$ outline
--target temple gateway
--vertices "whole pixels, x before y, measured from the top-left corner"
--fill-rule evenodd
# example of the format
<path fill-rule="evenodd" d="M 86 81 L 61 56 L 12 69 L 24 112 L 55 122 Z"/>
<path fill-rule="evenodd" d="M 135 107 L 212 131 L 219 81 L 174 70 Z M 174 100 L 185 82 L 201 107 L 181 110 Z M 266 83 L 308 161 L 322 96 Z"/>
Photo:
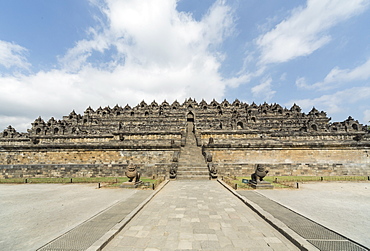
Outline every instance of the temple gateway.
<path fill-rule="evenodd" d="M 288 109 L 276 104 L 248 104 L 236 100 L 230 104 L 226 99 L 220 103 L 214 100 L 209 103 L 204 101 L 198 102 L 190 98 L 181 104 L 176 101 L 171 104 L 165 101 L 159 104 L 154 101 L 149 104 L 143 101 L 135 107 L 125 106 L 99 108 L 95 111 L 90 107 L 86 109 L 83 115 L 77 114 L 73 111 L 61 120 L 50 118 L 47 122 L 40 117 L 35 120 L 27 133 L 19 133 L 11 125 L 0 134 L 0 178 L 124 176 L 125 169 L 129 163 L 134 164 L 143 176 L 165 176 L 180 179 L 206 179 L 220 175 L 251 176 L 257 165 L 265 167 L 270 171 L 269 175 L 326 175 L 370 175 L 370 130 L 351 117 L 342 122 L 331 122 L 326 113 L 313 108 L 308 114 L 303 113 L 297 104 Z"/>

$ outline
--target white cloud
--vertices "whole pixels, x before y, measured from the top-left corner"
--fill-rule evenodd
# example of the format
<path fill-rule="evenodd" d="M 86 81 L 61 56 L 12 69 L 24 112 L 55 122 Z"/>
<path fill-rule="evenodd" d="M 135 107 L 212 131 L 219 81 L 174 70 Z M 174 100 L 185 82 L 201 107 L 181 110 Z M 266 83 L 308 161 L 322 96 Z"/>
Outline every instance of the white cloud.
<path fill-rule="evenodd" d="M 124 58 L 125 65 L 135 66 L 145 68 L 159 67 L 171 70 L 175 68 L 183 68 L 193 64 L 204 68 L 203 62 L 213 61 L 217 63 L 223 58 L 218 52 L 213 50 L 229 35 L 233 22 L 231 9 L 221 1 L 216 1 L 200 22 L 195 21 L 190 14 L 176 11 L 176 0 L 130 1 L 107 0 L 107 5 L 100 6 L 107 17 L 108 21 L 103 28 L 91 29 L 90 33 L 93 39 L 79 41 L 74 48 L 70 49 L 65 57 L 61 58 L 61 62 L 65 65 L 72 65 L 71 70 L 75 70 L 84 65 L 94 51 L 102 53 L 108 49 L 113 48 L 117 50 L 117 55 Z"/>
<path fill-rule="evenodd" d="M 277 91 L 273 91 L 271 87 L 272 87 L 271 82 L 272 84 L 272 78 L 270 77 L 266 79 L 262 81 L 262 83 L 251 88 L 252 93 L 255 98 L 258 97 L 263 98 L 266 102 L 270 101 L 276 92 Z"/>
<path fill-rule="evenodd" d="M 256 42 L 261 51 L 260 63 L 264 64 L 273 63 L 279 63 L 288 61 L 300 56 L 304 56 L 310 54 L 324 45 L 329 42 L 331 38 L 326 33 L 330 28 L 347 19 L 364 11 L 369 5 L 369 0 L 354 0 L 350 1 L 344 0 L 308 0 L 306 6 L 297 8 L 293 10 L 290 17 L 276 25 L 274 29 L 259 37 Z"/>
<path fill-rule="evenodd" d="M 19 45 L 0 40 L 0 65 L 2 65 L 6 68 L 16 67 L 26 69 L 30 66 L 25 56 L 27 49 Z"/>
<path fill-rule="evenodd" d="M 356 112 L 350 109 L 350 104 L 360 104 L 363 102 L 367 102 L 370 98 L 370 87 L 353 87 L 353 88 L 342 90 L 332 94 L 328 95 L 323 95 L 317 98 L 310 99 L 292 100 L 286 103 L 285 106 L 291 106 L 294 102 L 306 110 L 310 110 L 313 107 L 319 107 L 324 110 L 330 114 L 335 114 L 351 112 Z"/>
<path fill-rule="evenodd" d="M 285 81 L 287 78 L 287 74 L 285 71 L 280 77 L 279 79 L 282 81 Z"/>
<path fill-rule="evenodd" d="M 176 11 L 176 0 L 129 1 L 107 0 L 103 3 L 99 1 L 91 1 L 99 7 L 106 18 L 101 27 L 92 27 L 89 31 L 89 38 L 77 41 L 75 46 L 59 57 L 61 68 L 29 75 L 19 75 L 15 77 L 0 77 L 0 114 L 10 113 L 16 116 L 28 116 L 31 122 L 41 114 L 46 120 L 52 116 L 59 118 L 74 109 L 81 113 L 89 105 L 96 108 L 100 106 L 130 103 L 134 106 L 142 100 L 172 101 L 176 99 L 180 101 L 190 97 L 209 100 L 222 98 L 227 85 L 236 86 L 248 80 L 248 76 L 243 74 L 233 79 L 224 79 L 219 72 L 224 55 L 219 51 L 219 46 L 233 30 L 233 14 L 231 8 L 222 1 L 216 1 L 200 21 L 194 20 L 190 14 Z M 104 60 L 98 60 L 93 56 L 98 52 Z M 4 128 L 8 125 L 1 119 L 0 126 Z M 25 131 L 26 127 L 15 129 Z"/>
<path fill-rule="evenodd" d="M 62 68 L 71 72 L 78 72 L 81 68 L 85 66 L 89 57 L 91 56 L 94 51 L 102 53 L 109 48 L 108 39 L 103 36 L 98 34 L 94 34 L 94 38 L 91 40 L 82 40 L 77 42 L 75 47 L 72 48 L 67 51 L 66 55 L 59 59 L 62 64 Z"/>
<path fill-rule="evenodd" d="M 306 84 L 305 79 L 301 78 L 297 79 L 296 84 L 299 87 L 309 89 L 314 89 L 325 90 L 334 88 L 343 83 L 370 79 L 370 58 L 365 63 L 353 69 L 341 69 L 337 67 L 334 68 L 330 71 L 322 82 L 318 82 L 314 84 L 310 85 Z"/>
<path fill-rule="evenodd" d="M 29 128 L 30 126 L 30 121 L 28 117 L 24 117 L 20 116 L 17 117 L 13 116 L 8 116 L 0 115 L 0 119 L 1 123 L 3 126 L 3 128 L 0 128 L 0 132 L 1 132 L 9 126 L 9 125 L 13 127 L 14 128 Z"/>
<path fill-rule="evenodd" d="M 297 87 L 302 88 L 309 88 L 309 86 L 306 82 L 306 79 L 304 77 L 301 77 L 297 78 L 297 79 L 295 83 Z"/>
<path fill-rule="evenodd" d="M 225 84 L 230 87 L 235 88 L 239 86 L 241 84 L 250 82 L 250 81 L 253 76 L 253 75 L 248 73 L 244 73 L 240 75 L 239 76 L 228 79 L 225 80 Z"/>

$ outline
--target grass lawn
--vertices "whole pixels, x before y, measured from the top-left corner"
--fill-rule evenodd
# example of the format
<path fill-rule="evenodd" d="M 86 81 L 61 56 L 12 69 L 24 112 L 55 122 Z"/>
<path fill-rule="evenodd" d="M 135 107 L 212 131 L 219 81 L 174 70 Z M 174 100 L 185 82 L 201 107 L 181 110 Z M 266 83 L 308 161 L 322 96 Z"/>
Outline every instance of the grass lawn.
<path fill-rule="evenodd" d="M 296 183 L 313 182 L 324 181 L 328 182 L 333 181 L 367 181 L 369 176 L 265 176 L 264 180 L 269 182 L 276 188 L 296 188 Z M 250 177 L 224 177 L 224 181 L 234 188 L 236 184 L 238 189 L 253 189 L 247 184 L 242 182 L 243 178 L 244 179 L 250 180 Z"/>
<path fill-rule="evenodd" d="M 18 178 L 0 179 L 0 184 L 14 184 L 29 183 L 33 184 L 40 183 L 65 183 L 63 184 L 70 183 L 101 183 L 105 187 L 118 187 L 124 182 L 128 181 L 128 177 L 88 177 L 90 178 L 84 177 L 77 177 L 73 178 Z M 156 186 L 160 184 L 163 180 L 163 178 L 154 179 L 145 177 L 140 179 L 146 186 L 152 187 L 152 183 Z"/>
<path fill-rule="evenodd" d="M 118 187 L 124 182 L 128 181 L 128 177 L 92 177 L 88 178 L 84 177 L 76 177 L 74 178 L 20 178 L 0 179 L 0 184 L 6 184 L 37 183 L 101 183 L 101 187 Z M 367 181 L 369 176 L 267 176 L 263 179 L 269 182 L 276 188 L 296 188 L 297 183 L 309 182 L 328 181 Z M 251 177 L 233 177 L 223 176 L 224 181 L 234 188 L 236 184 L 238 189 L 253 189 L 247 184 L 242 182 L 243 178 L 249 180 Z M 151 188 L 153 183 L 156 188 L 163 180 L 163 178 L 154 179 L 145 177 L 140 179 L 146 187 Z"/>

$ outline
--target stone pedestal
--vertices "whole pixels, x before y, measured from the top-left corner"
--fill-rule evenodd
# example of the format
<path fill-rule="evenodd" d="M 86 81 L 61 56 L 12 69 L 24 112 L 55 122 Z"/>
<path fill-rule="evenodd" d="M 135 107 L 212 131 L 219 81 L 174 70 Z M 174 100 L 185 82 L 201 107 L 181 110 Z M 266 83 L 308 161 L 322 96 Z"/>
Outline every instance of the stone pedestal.
<path fill-rule="evenodd" d="M 119 186 L 122 188 L 137 188 L 140 184 L 142 182 L 137 183 L 133 182 L 124 182 Z"/>
<path fill-rule="evenodd" d="M 257 189 L 273 189 L 273 185 L 270 185 L 272 184 L 266 181 L 250 181 L 249 184 L 252 188 Z"/>

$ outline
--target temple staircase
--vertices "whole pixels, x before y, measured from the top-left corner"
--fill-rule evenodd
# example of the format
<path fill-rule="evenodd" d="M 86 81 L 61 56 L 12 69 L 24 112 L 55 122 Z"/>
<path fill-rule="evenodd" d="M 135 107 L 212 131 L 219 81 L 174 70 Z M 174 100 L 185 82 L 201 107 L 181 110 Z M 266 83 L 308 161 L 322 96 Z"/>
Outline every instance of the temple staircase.
<path fill-rule="evenodd" d="M 177 175 L 177 179 L 209 179 L 209 171 L 202 153 L 201 147 L 197 147 L 195 135 L 193 131 L 194 126 L 192 122 L 188 122 L 186 134 L 186 141 L 185 146 L 181 148 L 178 166 Z"/>

